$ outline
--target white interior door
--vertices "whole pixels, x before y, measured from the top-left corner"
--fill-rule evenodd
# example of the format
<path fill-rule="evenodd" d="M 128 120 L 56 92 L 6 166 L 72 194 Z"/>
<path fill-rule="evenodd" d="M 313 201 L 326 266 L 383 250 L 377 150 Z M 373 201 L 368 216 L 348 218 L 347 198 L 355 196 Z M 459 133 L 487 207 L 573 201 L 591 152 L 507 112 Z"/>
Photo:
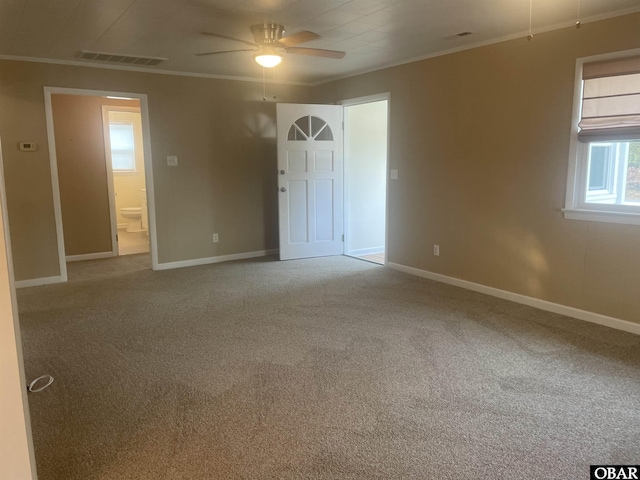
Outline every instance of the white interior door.
<path fill-rule="evenodd" d="M 280 256 L 281 260 L 343 254 L 343 152 L 342 129 L 342 107 L 334 105 L 277 104 L 277 120 Z"/>

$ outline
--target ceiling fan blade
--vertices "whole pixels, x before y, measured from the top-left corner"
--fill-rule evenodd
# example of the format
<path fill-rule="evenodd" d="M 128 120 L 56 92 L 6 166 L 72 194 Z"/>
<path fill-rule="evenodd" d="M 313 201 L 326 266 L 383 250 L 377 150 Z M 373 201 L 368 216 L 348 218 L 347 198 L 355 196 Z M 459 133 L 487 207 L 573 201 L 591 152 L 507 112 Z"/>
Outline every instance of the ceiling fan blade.
<path fill-rule="evenodd" d="M 252 46 L 256 47 L 258 46 L 256 43 L 224 35 L 215 33 L 207 32 L 201 32 L 201 34 L 219 38 L 221 38 L 229 40 L 236 41 Z"/>
<path fill-rule="evenodd" d="M 291 47 L 298 44 L 314 40 L 320 38 L 320 35 L 309 31 L 302 31 L 286 37 L 280 39 L 277 44 L 284 47 Z"/>
<path fill-rule="evenodd" d="M 240 52 L 250 51 L 253 52 L 258 50 L 256 49 L 235 49 L 237 50 L 218 51 L 199 53 L 194 54 L 197 56 L 203 56 L 219 54 L 227 53 Z"/>
<path fill-rule="evenodd" d="M 290 48 L 286 48 L 286 53 L 307 55 L 327 58 L 336 59 L 340 59 L 345 58 L 346 52 L 340 51 L 319 49 L 299 47 L 294 47 Z"/>

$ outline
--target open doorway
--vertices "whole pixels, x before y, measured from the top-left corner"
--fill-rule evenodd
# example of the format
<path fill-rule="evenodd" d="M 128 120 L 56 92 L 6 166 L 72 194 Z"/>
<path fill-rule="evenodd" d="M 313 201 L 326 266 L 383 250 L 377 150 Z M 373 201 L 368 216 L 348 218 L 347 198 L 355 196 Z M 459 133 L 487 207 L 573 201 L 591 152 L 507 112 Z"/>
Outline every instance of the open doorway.
<path fill-rule="evenodd" d="M 148 212 L 147 207 L 141 115 L 139 106 L 124 106 L 102 105 L 105 156 L 108 173 L 111 184 L 110 193 L 111 229 L 117 232 L 115 242 L 118 255 L 149 253 L 148 226 Z"/>
<path fill-rule="evenodd" d="M 389 101 L 388 94 L 356 99 L 343 102 L 344 110 L 345 206 L 345 254 L 364 260 L 384 265 L 386 259 L 386 219 L 388 136 L 388 113 Z"/>
<path fill-rule="evenodd" d="M 61 262 L 106 258 L 124 254 L 151 253 L 151 268 L 157 268 L 157 259 L 152 180 L 148 125 L 148 114 L 145 95 L 45 87 L 45 101 L 50 152 L 58 237 L 63 239 Z"/>

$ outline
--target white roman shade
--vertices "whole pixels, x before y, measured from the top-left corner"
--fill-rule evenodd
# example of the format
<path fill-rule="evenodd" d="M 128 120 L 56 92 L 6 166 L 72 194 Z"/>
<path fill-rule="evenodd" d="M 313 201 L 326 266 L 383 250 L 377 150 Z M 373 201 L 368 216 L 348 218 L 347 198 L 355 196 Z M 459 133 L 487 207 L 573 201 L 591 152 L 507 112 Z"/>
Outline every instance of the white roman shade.
<path fill-rule="evenodd" d="M 581 118 L 579 124 L 580 129 L 578 137 L 581 142 L 640 139 L 640 56 L 633 56 L 609 61 L 586 63 L 583 67 L 583 90 Z"/>

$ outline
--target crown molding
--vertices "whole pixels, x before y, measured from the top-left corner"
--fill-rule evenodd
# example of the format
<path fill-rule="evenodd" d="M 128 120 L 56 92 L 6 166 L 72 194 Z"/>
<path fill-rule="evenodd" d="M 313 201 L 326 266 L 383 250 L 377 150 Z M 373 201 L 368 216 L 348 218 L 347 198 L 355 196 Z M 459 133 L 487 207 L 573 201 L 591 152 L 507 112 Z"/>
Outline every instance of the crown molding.
<path fill-rule="evenodd" d="M 366 69 L 340 76 L 333 77 L 309 84 L 313 87 L 365 74 L 370 73 L 442 56 L 500 43 L 521 38 L 526 38 L 529 33 L 528 31 L 523 31 L 518 33 L 474 43 L 450 49 L 440 51 L 392 63 L 377 67 Z M 581 25 L 640 12 L 640 6 L 585 18 L 580 20 Z M 532 30 L 533 35 L 545 33 L 570 27 L 575 27 L 575 20 L 572 20 L 537 29 Z"/>
<path fill-rule="evenodd" d="M 53 59 L 45 58 L 7 55 L 0 54 L 0 60 L 15 61 L 83 67 L 136 72 L 137 73 L 168 75 L 188 77 L 249 82 L 262 84 L 264 79 L 258 78 L 220 75 L 156 69 L 119 65 L 109 65 L 87 61 Z M 268 84 L 277 84 L 299 86 L 311 86 L 310 83 L 281 80 L 265 79 L 264 82 Z"/>

